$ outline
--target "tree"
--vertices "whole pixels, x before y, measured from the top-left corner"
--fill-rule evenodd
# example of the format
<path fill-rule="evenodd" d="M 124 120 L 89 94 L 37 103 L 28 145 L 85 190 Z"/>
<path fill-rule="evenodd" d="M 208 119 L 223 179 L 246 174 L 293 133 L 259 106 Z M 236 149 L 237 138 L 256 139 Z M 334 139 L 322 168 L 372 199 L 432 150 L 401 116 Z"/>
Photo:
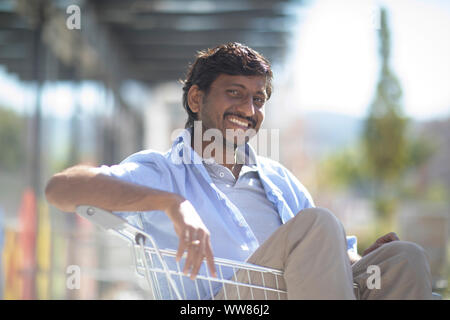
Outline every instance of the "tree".
<path fill-rule="evenodd" d="M 363 142 L 365 155 L 371 178 L 376 210 L 383 218 L 391 215 L 395 208 L 395 195 L 393 191 L 408 165 L 408 145 L 406 135 L 408 120 L 402 115 L 401 100 L 402 92 L 399 81 L 392 71 L 389 64 L 390 52 L 390 35 L 387 24 L 386 11 L 383 7 L 380 16 L 381 21 L 379 33 L 380 43 L 381 70 L 375 98 L 369 109 L 369 114 L 364 126 Z"/>

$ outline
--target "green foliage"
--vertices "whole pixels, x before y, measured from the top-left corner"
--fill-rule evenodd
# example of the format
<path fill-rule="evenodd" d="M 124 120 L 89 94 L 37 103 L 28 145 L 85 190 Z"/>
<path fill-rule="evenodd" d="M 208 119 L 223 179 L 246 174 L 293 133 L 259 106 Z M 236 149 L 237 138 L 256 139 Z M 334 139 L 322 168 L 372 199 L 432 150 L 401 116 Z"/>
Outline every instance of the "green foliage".
<path fill-rule="evenodd" d="M 25 130 L 24 121 L 18 114 L 13 111 L 0 108 L 0 167 L 2 171 L 16 171 L 20 169 L 25 161 L 24 134 Z"/>
<path fill-rule="evenodd" d="M 381 197 L 374 199 L 374 205 L 375 209 L 379 214 L 381 219 L 386 219 L 386 220 L 390 219 L 390 218 L 389 214 L 396 211 L 397 205 L 397 201 L 393 198 L 384 197 Z"/>
<path fill-rule="evenodd" d="M 366 183 L 367 173 L 367 167 L 366 167 L 362 157 L 362 152 L 360 152 L 360 147 L 355 146 L 338 151 L 330 155 L 321 163 L 319 173 L 319 184 L 326 186 L 332 187 L 337 189 L 350 186 L 357 188 L 363 188 Z"/>
<path fill-rule="evenodd" d="M 381 12 L 380 46 L 381 62 L 382 66 L 375 99 L 370 108 L 369 116 L 366 120 L 363 137 L 364 150 L 367 163 L 369 167 L 370 177 L 373 182 L 374 207 L 379 216 L 389 220 L 391 215 L 395 210 L 395 201 L 392 195 L 392 188 L 389 184 L 397 184 L 400 178 L 402 177 L 408 166 L 408 146 L 406 134 L 408 123 L 407 119 L 402 116 L 401 111 L 401 105 L 400 101 L 402 93 L 401 87 L 399 81 L 391 71 L 389 64 L 390 48 L 390 36 L 387 24 L 386 13 L 384 9 Z"/>
<path fill-rule="evenodd" d="M 408 145 L 408 149 L 407 158 L 408 167 L 416 168 L 421 166 L 427 162 L 435 152 L 437 148 L 433 141 L 423 136 L 419 136 L 412 139 L 407 140 Z"/>
<path fill-rule="evenodd" d="M 372 173 L 372 178 L 377 181 L 377 185 L 382 185 L 388 182 L 396 180 L 400 177 L 407 166 L 407 144 L 406 133 L 408 122 L 401 114 L 401 101 L 402 92 L 400 84 L 398 80 L 391 70 L 389 65 L 390 47 L 389 41 L 390 37 L 386 19 L 386 13 L 384 9 L 381 12 L 381 28 L 379 33 L 380 39 L 381 66 L 380 78 L 377 87 L 376 96 L 370 108 L 369 116 L 366 120 L 363 137 L 363 141 L 368 163 Z"/>
<path fill-rule="evenodd" d="M 407 141 L 405 135 L 405 131 L 407 124 L 407 120 L 399 116 L 392 109 L 381 116 L 370 115 L 366 122 L 365 130 L 363 139 L 365 151 L 367 155 L 368 164 L 372 174 L 372 178 L 384 182 L 392 181 L 398 179 L 407 167 L 408 153 Z"/>

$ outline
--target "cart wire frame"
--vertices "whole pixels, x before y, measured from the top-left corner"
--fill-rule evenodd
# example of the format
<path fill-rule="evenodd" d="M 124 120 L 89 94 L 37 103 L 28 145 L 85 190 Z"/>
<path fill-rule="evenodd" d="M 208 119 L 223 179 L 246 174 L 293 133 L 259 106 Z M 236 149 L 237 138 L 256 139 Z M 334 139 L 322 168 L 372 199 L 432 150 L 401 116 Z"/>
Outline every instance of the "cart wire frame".
<path fill-rule="evenodd" d="M 76 208 L 76 213 L 80 216 L 87 219 L 92 223 L 107 231 L 111 232 L 126 241 L 131 246 L 136 272 L 140 276 L 145 278 L 149 289 L 154 299 L 160 300 L 164 299 L 162 279 L 166 281 L 165 287 L 168 287 L 170 298 L 180 300 L 193 298 L 185 292 L 184 280 L 190 278 L 181 271 L 180 263 L 176 260 L 176 270 L 171 270 L 165 259 L 175 259 L 177 251 L 170 249 L 160 249 L 151 235 L 142 230 L 130 224 L 124 219 L 108 211 L 92 206 L 81 205 Z M 288 298 L 286 290 L 280 287 L 283 277 L 283 271 L 258 265 L 221 258 L 213 258 L 217 272 L 217 277 L 210 276 L 205 259 L 203 263 L 205 274 L 198 274 L 194 282 L 196 298 L 203 299 L 198 281 L 203 279 L 207 284 L 209 297 L 214 300 L 217 295 L 212 285 L 217 289 L 217 284 L 221 285 L 221 299 L 279 300 Z M 231 268 L 234 275 L 230 278 L 224 277 L 224 268 Z M 356 298 L 359 299 L 359 287 L 356 282 L 353 285 Z M 180 287 L 176 283 L 175 279 L 179 279 Z M 187 257 L 185 252 L 183 258 Z"/>

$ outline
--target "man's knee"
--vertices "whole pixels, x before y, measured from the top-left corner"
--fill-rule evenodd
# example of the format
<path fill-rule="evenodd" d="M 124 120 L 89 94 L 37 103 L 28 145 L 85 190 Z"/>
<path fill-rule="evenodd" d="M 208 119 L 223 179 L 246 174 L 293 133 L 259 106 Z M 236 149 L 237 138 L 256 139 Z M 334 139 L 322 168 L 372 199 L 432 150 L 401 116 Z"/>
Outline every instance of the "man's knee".
<path fill-rule="evenodd" d="M 307 226 L 314 231 L 319 232 L 324 235 L 327 235 L 331 239 L 333 234 L 340 237 L 345 233 L 344 228 L 342 224 L 339 220 L 330 210 L 323 208 L 309 208 L 301 211 L 296 215 L 294 223 L 301 227 Z"/>
<path fill-rule="evenodd" d="M 418 287 L 422 288 L 423 299 L 427 299 L 431 297 L 431 290 L 432 282 L 431 273 L 428 256 L 423 248 L 419 245 L 415 243 L 407 241 L 393 241 L 382 246 L 378 249 L 384 250 L 387 256 L 385 257 L 386 261 L 392 260 L 397 261 L 396 265 L 401 267 L 401 275 L 404 281 L 411 281 Z"/>
<path fill-rule="evenodd" d="M 299 220 L 303 220 L 313 221 L 317 225 L 334 228 L 337 226 L 341 227 L 341 223 L 338 219 L 330 210 L 324 208 L 320 208 L 311 208 L 305 209 L 299 212 L 296 217 Z"/>
<path fill-rule="evenodd" d="M 402 256 L 406 259 L 413 264 L 423 261 L 427 262 L 428 258 L 426 253 L 424 249 L 419 245 L 413 242 L 407 241 L 392 241 L 380 247 L 383 250 L 389 252 L 390 256 L 398 255 Z"/>

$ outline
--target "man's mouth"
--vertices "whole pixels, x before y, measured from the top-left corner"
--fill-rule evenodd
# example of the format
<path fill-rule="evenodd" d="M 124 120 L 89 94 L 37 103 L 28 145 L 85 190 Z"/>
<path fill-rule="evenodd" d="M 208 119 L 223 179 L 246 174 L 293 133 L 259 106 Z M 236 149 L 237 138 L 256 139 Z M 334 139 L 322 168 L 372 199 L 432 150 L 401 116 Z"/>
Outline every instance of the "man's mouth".
<path fill-rule="evenodd" d="M 242 129 L 247 129 L 254 126 L 254 122 L 253 120 L 245 119 L 241 117 L 234 115 L 227 115 L 226 118 L 228 121 L 238 126 L 244 128 Z"/>

